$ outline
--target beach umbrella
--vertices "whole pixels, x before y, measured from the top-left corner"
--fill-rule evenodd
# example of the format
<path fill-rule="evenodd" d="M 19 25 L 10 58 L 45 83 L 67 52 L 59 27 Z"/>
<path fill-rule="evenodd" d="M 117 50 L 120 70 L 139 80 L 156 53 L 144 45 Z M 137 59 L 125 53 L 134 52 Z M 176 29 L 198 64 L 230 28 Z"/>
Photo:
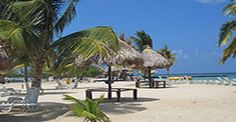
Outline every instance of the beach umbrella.
<path fill-rule="evenodd" d="M 166 59 L 161 55 L 155 51 L 150 48 L 152 47 L 148 46 L 142 51 L 141 55 L 144 62 L 142 66 L 138 68 L 140 68 L 148 70 L 148 78 L 150 82 L 151 80 L 151 73 L 152 69 L 163 68 L 165 68 L 169 66 L 170 64 L 167 59 Z"/>
<path fill-rule="evenodd" d="M 108 66 L 108 81 L 107 81 L 109 93 L 108 94 L 108 98 L 111 98 L 111 91 L 112 87 L 111 84 L 113 83 L 112 74 L 112 65 L 129 65 L 131 67 L 137 65 L 139 65 L 143 63 L 143 60 L 139 52 L 132 47 L 132 46 L 121 40 L 119 40 L 120 46 L 120 47 L 119 51 L 115 54 L 111 56 L 104 59 L 104 61 Z"/>
<path fill-rule="evenodd" d="M 111 84 L 113 83 L 112 74 L 112 66 L 117 65 L 126 65 L 133 66 L 144 63 L 140 53 L 133 48 L 132 46 L 121 40 L 119 40 L 120 48 L 117 52 L 107 57 L 102 57 L 98 56 L 92 57 L 95 58 L 96 62 L 100 63 L 100 64 L 104 63 L 108 65 L 108 79 L 106 83 L 108 84 L 108 98 L 111 98 L 111 92 L 112 88 Z M 81 57 L 77 57 L 77 59 L 75 61 L 76 64 L 79 65 L 83 64 L 83 59 Z"/>

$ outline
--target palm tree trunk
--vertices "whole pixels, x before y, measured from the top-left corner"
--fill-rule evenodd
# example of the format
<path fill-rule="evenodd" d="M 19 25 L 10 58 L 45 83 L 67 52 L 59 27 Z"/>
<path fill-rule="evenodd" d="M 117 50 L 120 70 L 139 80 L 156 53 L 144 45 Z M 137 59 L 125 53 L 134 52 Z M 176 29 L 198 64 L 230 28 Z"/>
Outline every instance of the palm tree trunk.
<path fill-rule="evenodd" d="M 25 78 L 24 76 L 26 88 L 27 92 L 29 88 L 28 77 L 28 73 L 27 64 L 25 64 L 24 67 L 24 74 Z"/>
<path fill-rule="evenodd" d="M 32 85 L 31 84 L 32 87 L 41 88 L 41 78 L 43 67 L 43 63 L 44 63 L 42 59 L 40 59 L 36 61 L 34 67 L 34 71 Z"/>
<path fill-rule="evenodd" d="M 2 74 L 0 74 L 0 83 L 5 84 L 4 75 Z"/>

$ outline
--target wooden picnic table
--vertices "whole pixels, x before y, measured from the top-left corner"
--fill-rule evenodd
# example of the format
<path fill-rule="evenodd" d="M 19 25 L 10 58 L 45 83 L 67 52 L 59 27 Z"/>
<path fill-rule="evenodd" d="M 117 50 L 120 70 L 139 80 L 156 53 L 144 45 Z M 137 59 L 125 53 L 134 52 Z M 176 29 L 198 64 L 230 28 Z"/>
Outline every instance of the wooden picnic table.
<path fill-rule="evenodd" d="M 137 88 L 140 88 L 142 83 L 148 83 L 150 88 L 166 88 L 166 81 L 165 80 L 161 80 L 160 82 L 160 80 L 152 81 L 141 80 L 137 80 L 135 84 Z"/>
<path fill-rule="evenodd" d="M 116 92 L 117 98 L 117 102 L 120 102 L 121 100 L 121 92 L 128 91 L 133 91 L 133 99 L 136 100 L 137 100 L 137 89 L 125 88 L 112 88 L 111 92 Z M 108 89 L 106 88 L 99 88 L 95 89 L 88 89 L 84 92 L 86 92 L 86 97 L 92 99 L 92 93 L 95 92 L 103 92 L 108 93 Z"/>

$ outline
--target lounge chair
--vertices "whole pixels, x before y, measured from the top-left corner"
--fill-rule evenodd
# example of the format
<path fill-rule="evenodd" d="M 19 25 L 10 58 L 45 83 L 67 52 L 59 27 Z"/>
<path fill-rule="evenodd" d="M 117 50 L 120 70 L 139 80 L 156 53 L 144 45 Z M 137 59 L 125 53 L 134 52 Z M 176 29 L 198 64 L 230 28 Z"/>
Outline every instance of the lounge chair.
<path fill-rule="evenodd" d="M 15 90 L 12 88 L 6 88 L 5 86 L 1 85 L 0 92 L 0 96 L 2 97 L 12 95 L 21 93 L 21 90 Z"/>
<path fill-rule="evenodd" d="M 219 85 L 223 85 L 223 79 L 221 77 L 217 77 L 217 79 L 216 84 Z"/>
<path fill-rule="evenodd" d="M 225 86 L 231 85 L 232 80 L 226 77 L 222 78 L 224 79 L 224 85 L 227 85 Z"/>
<path fill-rule="evenodd" d="M 236 79 L 232 79 L 231 85 L 234 86 L 236 86 Z"/>
<path fill-rule="evenodd" d="M 62 89 L 60 90 L 65 89 L 72 89 L 77 88 L 78 85 L 78 81 L 76 80 L 75 79 L 73 83 L 72 81 L 70 84 L 63 83 L 63 81 L 59 80 L 55 81 L 57 82 L 58 86 L 56 86 L 56 89 Z"/>
<path fill-rule="evenodd" d="M 27 93 L 24 99 L 19 97 L 10 97 L 6 100 L 8 101 L 0 101 L 0 111 L 6 113 L 11 111 L 13 107 L 22 107 L 26 109 L 32 110 L 38 105 L 37 101 L 38 103 L 39 89 L 37 88 L 32 87 L 30 88 L 29 88 Z"/>
<path fill-rule="evenodd" d="M 62 82 L 64 81 L 61 80 L 56 80 L 56 81 L 58 85 L 57 87 L 56 85 L 56 89 L 69 89 L 68 85 Z"/>

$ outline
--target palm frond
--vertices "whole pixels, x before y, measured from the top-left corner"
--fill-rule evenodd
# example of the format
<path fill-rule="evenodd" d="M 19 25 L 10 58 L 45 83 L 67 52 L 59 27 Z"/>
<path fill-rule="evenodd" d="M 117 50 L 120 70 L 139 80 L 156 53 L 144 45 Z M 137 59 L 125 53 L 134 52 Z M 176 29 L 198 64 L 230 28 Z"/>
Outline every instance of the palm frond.
<path fill-rule="evenodd" d="M 234 3 L 227 5 L 224 9 L 223 11 L 225 15 L 236 15 L 236 4 Z"/>
<path fill-rule="evenodd" d="M 64 32 L 63 31 L 66 25 L 70 24 L 74 18 L 75 18 L 77 14 L 76 13 L 76 7 L 80 0 L 70 0 L 70 2 L 66 9 L 62 15 L 59 19 L 55 24 L 54 29 L 55 27 L 55 32 L 58 33 Z"/>
<path fill-rule="evenodd" d="M 3 40 L 10 41 L 10 42 L 13 46 L 21 49 L 25 49 L 25 45 L 24 32 L 24 28 L 17 24 L 10 21 L 4 20 L 0 20 L 0 38 Z"/>
<path fill-rule="evenodd" d="M 116 52 L 119 48 L 119 43 L 117 38 L 115 34 L 112 29 L 113 28 L 107 27 L 95 27 L 97 28 L 93 28 L 85 30 L 75 33 L 71 34 L 60 39 L 53 44 L 52 43 L 52 47 L 56 47 L 59 54 L 59 60 L 58 58 L 57 63 L 58 67 L 59 65 L 63 64 L 65 67 L 66 63 L 73 63 L 74 58 L 78 56 L 80 56 L 85 60 L 86 60 L 96 55 L 100 55 L 104 57 L 108 57 L 111 53 Z"/>
<path fill-rule="evenodd" d="M 235 57 L 236 55 L 236 36 L 235 39 L 234 37 L 232 41 L 226 49 L 225 48 L 222 56 L 222 57 L 219 63 L 224 63 L 228 58 L 232 56 L 233 57 Z"/>
<path fill-rule="evenodd" d="M 228 40 L 230 39 L 232 35 L 232 30 L 233 32 L 236 28 L 236 20 L 235 20 L 228 22 L 222 25 L 221 29 L 219 30 L 221 30 L 219 39 L 218 44 L 218 46 L 221 46 L 227 44 Z"/>

